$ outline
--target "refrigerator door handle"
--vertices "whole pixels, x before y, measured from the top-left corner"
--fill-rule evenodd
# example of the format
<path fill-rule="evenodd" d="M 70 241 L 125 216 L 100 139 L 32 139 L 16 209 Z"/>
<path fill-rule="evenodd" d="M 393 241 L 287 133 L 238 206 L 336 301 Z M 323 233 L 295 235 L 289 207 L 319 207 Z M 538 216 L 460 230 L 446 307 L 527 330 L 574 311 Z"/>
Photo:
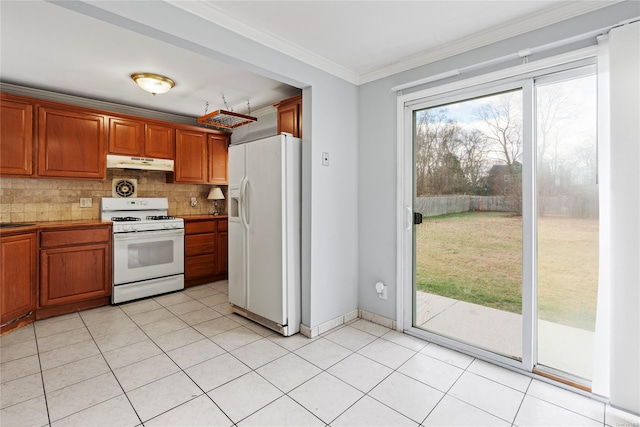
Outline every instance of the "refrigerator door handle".
<path fill-rule="evenodd" d="M 241 183 L 240 194 L 240 199 L 242 203 L 241 212 L 240 214 L 242 223 L 245 228 L 249 225 L 247 212 L 248 210 L 248 196 L 247 192 L 248 182 L 244 177 Z"/>
<path fill-rule="evenodd" d="M 249 180 L 248 179 L 245 183 L 245 201 L 244 205 L 245 209 L 245 225 L 250 226 L 251 217 L 250 194 L 251 189 Z"/>

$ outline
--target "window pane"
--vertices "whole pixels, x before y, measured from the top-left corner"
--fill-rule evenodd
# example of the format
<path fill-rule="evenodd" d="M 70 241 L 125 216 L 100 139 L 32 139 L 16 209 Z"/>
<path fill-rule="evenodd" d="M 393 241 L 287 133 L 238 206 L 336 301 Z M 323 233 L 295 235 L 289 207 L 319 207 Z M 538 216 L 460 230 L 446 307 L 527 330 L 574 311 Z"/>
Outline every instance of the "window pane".
<path fill-rule="evenodd" d="M 536 87 L 537 145 L 537 203 L 538 207 L 537 230 L 538 263 L 537 267 L 538 345 L 538 363 L 586 379 L 591 379 L 598 277 L 598 205 L 596 123 L 596 76 L 587 76 Z"/>
<path fill-rule="evenodd" d="M 431 332 L 515 359 L 522 358 L 522 91 L 516 90 L 417 111 L 414 113 L 415 211 L 423 214 L 425 222 L 415 227 L 415 304 L 414 325 Z"/>

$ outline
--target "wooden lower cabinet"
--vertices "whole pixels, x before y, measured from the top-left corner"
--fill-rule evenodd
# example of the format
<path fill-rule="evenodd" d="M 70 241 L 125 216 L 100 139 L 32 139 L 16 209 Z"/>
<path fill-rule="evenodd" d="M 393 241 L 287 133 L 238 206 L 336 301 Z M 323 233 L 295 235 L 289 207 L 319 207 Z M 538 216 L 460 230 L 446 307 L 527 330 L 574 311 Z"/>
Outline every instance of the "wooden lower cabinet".
<path fill-rule="evenodd" d="M 205 217 L 185 218 L 185 287 L 193 286 L 220 280 L 226 279 L 227 275 L 227 218 Z"/>
<path fill-rule="evenodd" d="M 37 318 L 43 318 L 77 310 L 108 304 L 112 286 L 111 273 L 111 226 L 103 227 L 78 228 L 41 232 L 40 263 L 40 286 L 39 309 L 37 313 Z"/>
<path fill-rule="evenodd" d="M 36 231 L 21 234 L 0 237 L 0 314 L 1 333 L 3 333 L 33 321 L 35 317 L 37 283 L 37 244 Z"/>
<path fill-rule="evenodd" d="M 217 240 L 218 248 L 221 248 L 218 252 L 217 261 L 218 273 L 226 276 L 228 272 L 228 234 L 227 230 L 228 222 L 227 220 L 218 222 L 218 231 Z"/>

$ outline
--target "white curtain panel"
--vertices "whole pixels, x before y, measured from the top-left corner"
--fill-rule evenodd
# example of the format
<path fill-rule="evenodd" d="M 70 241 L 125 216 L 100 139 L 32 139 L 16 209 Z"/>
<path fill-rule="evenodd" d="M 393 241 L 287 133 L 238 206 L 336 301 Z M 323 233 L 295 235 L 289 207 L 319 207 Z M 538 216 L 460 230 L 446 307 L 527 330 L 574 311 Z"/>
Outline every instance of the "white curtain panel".
<path fill-rule="evenodd" d="M 599 134 L 600 220 L 600 277 L 596 331 L 596 348 L 594 374 L 592 388 L 594 393 L 609 397 L 611 405 L 640 415 L 640 21 L 610 30 L 608 40 L 599 40 L 598 73 L 599 95 Z"/>

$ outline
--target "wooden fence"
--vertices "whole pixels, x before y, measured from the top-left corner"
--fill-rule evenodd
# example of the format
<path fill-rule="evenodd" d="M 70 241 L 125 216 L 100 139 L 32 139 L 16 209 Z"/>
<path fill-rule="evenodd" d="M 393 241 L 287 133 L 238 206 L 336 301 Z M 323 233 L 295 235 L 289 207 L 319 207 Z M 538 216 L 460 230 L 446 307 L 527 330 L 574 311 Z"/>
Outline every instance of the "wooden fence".
<path fill-rule="evenodd" d="M 416 198 L 415 203 L 414 210 L 420 213 L 425 217 L 430 217 L 454 213 L 460 213 L 470 211 L 491 211 L 506 212 L 510 211 L 508 204 L 503 196 L 476 196 L 461 195 L 457 196 L 448 196 L 420 197 Z"/>

